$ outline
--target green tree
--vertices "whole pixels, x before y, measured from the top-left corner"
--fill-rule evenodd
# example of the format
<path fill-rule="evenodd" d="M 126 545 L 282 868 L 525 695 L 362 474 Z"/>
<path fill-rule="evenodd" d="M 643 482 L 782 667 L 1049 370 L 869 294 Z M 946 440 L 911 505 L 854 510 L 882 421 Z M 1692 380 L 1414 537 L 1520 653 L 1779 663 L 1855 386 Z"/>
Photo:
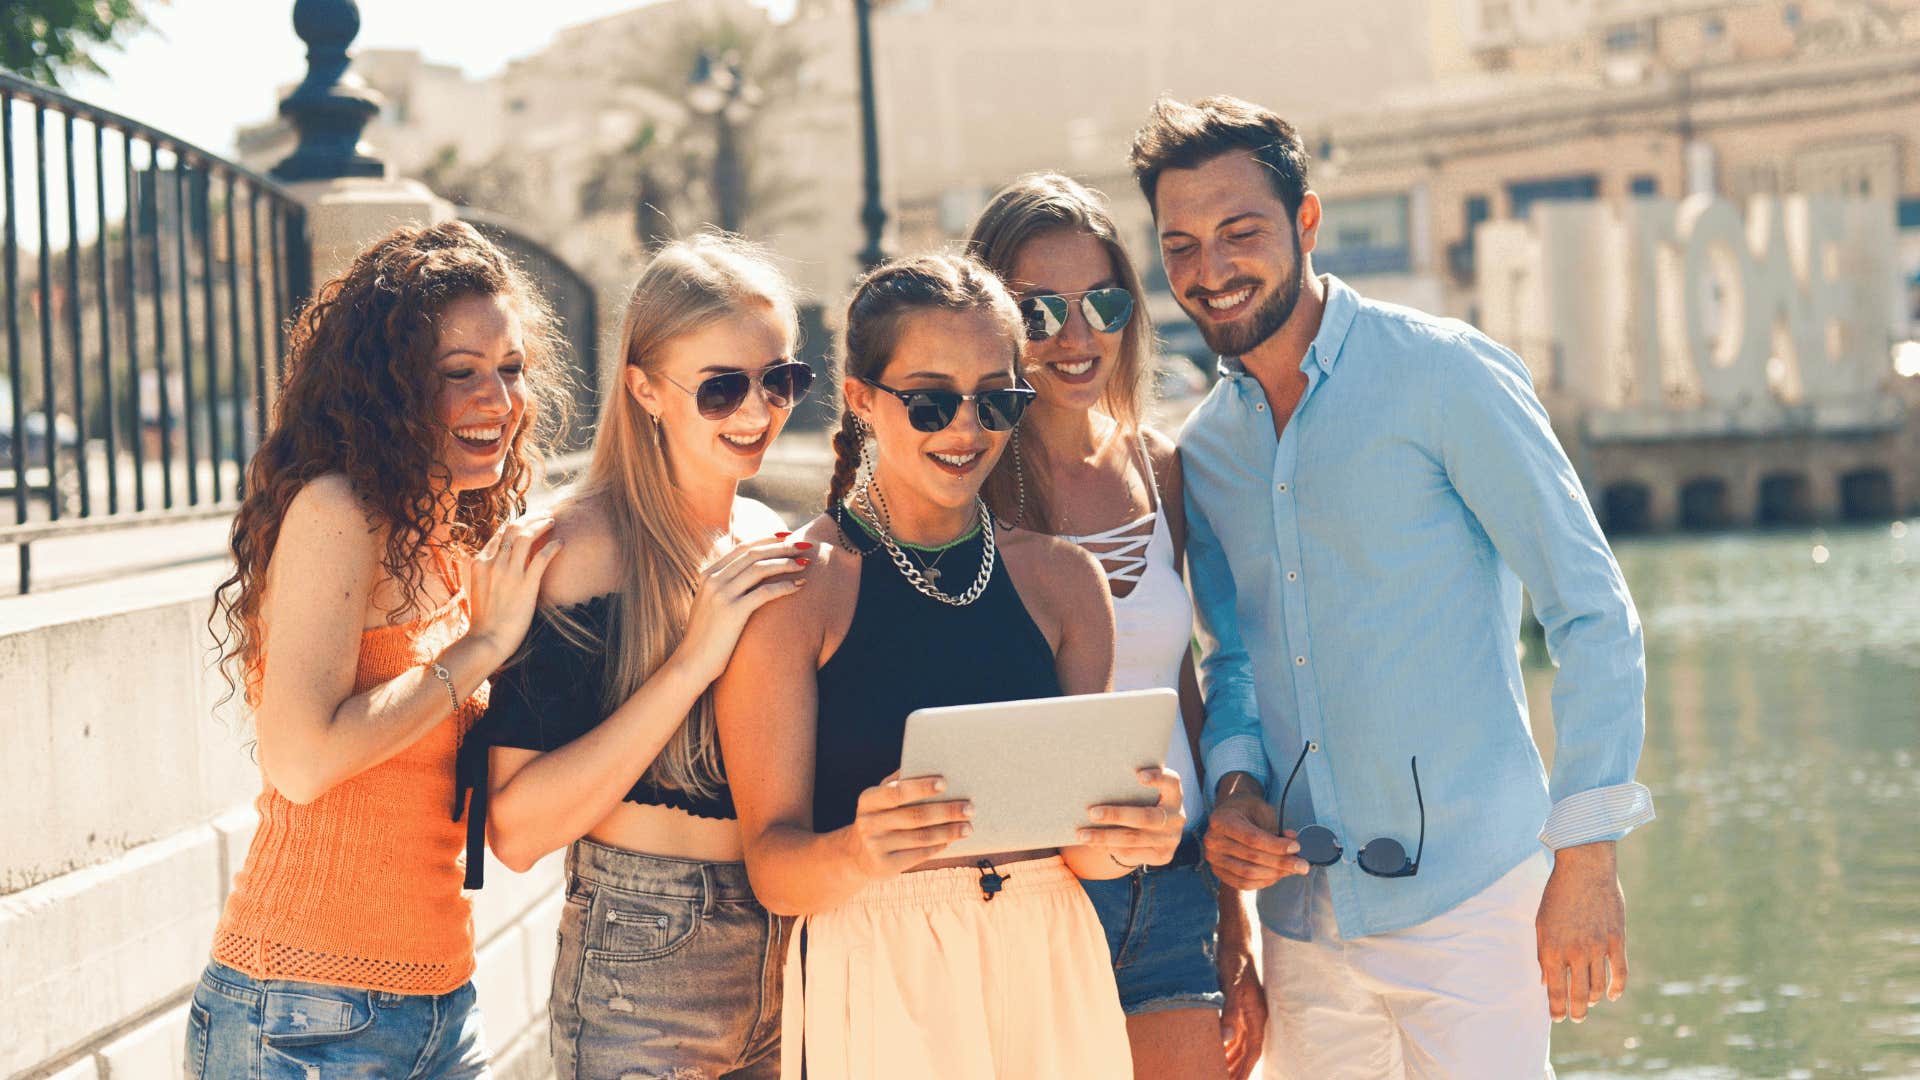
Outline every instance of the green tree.
<path fill-rule="evenodd" d="M 727 223 L 752 234 L 791 219 L 806 187 L 785 171 L 763 135 L 771 126 L 787 122 L 782 106 L 796 97 L 804 56 L 765 16 L 704 13 L 681 18 L 665 34 L 651 33 L 630 52 L 637 59 L 622 79 L 649 100 L 681 103 L 681 107 L 643 117 L 632 139 L 598 157 L 579 193 L 581 208 L 588 213 L 628 212 L 637 238 L 648 248 L 703 223 Z M 701 114 L 693 108 L 696 81 L 723 77 L 728 105 L 717 113 Z"/>
<path fill-rule="evenodd" d="M 93 56 L 99 48 L 116 46 L 126 36 L 149 26 L 142 0 L 5 0 L 0 3 L 0 68 L 57 87 L 61 74 L 77 70 L 105 74 Z"/>

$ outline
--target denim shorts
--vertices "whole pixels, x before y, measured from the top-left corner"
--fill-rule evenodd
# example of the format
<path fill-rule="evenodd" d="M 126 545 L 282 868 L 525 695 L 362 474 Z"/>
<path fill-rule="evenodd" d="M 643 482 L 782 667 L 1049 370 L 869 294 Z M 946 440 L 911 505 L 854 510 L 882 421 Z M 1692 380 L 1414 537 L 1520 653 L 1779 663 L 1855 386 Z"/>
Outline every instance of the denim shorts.
<path fill-rule="evenodd" d="M 1124 1013 L 1131 1015 L 1187 1008 L 1221 1008 L 1224 1001 L 1216 967 L 1218 907 L 1217 884 L 1197 852 L 1197 835 L 1190 834 L 1173 866 L 1138 868 L 1121 878 L 1083 883 L 1105 930 Z"/>
<path fill-rule="evenodd" d="M 210 962 L 195 990 L 189 1009 L 184 1063 L 186 1080 L 316 1080 L 340 1078 L 443 1078 L 475 1080 L 492 1075 L 472 982 L 444 995 L 407 995 L 291 980 L 259 980 L 217 962 Z"/>
<path fill-rule="evenodd" d="M 646 855 L 579 840 L 569 849 L 566 901 L 562 911 L 550 1006 L 551 1049 L 558 1080 L 612 1080 L 631 1075 L 770 1078 L 778 1077 L 782 965 L 791 921 L 770 914 L 754 899 L 743 863 L 690 861 Z"/>

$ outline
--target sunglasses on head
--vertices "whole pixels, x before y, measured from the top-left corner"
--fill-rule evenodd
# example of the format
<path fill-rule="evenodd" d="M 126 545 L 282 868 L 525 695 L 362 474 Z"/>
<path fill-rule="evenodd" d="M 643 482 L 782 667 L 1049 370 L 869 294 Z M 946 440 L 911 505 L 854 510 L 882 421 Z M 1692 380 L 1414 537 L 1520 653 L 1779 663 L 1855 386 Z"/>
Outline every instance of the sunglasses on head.
<path fill-rule="evenodd" d="M 1134 297 L 1125 288 L 1110 287 L 1082 292 L 1061 294 L 1043 293 L 1030 295 L 1020 300 L 1018 305 L 1023 318 L 1027 339 L 1032 342 L 1047 341 L 1062 331 L 1069 319 L 1073 301 L 1077 299 L 1089 326 L 1097 332 L 1110 334 L 1120 331 L 1128 323 L 1134 307 Z"/>
<path fill-rule="evenodd" d="M 806 397 L 813 378 L 813 371 L 805 362 L 784 361 L 757 371 L 735 370 L 712 375 L 690 389 L 667 376 L 667 381 L 679 389 L 694 396 L 697 410 L 707 420 L 723 420 L 738 410 L 755 384 L 760 386 L 771 406 L 789 410 Z"/>
<path fill-rule="evenodd" d="M 1358 853 L 1357 861 L 1360 868 L 1370 875 L 1383 878 L 1411 877 L 1417 873 L 1424 846 L 1424 805 L 1419 782 L 1416 757 L 1410 760 L 1417 803 L 1420 809 L 1420 839 L 1416 854 L 1409 860 L 1400 841 L 1389 838 L 1377 838 L 1368 842 Z M 1296 837 L 1301 858 L 1313 866 L 1327 866 L 1339 861 L 1344 852 L 1333 832 L 1324 826 L 1312 824 L 1300 829 Z M 1281 831 L 1284 831 L 1284 815 L 1287 795 L 1313 745 L 1310 741 L 1303 748 L 1284 787 L 1278 807 Z"/>
<path fill-rule="evenodd" d="M 863 378 L 861 382 L 896 397 L 906 408 L 910 424 L 915 430 L 925 433 L 939 432 L 950 425 L 964 402 L 972 401 L 977 405 L 979 425 L 989 432 L 1006 432 L 1014 428 L 1035 396 L 1031 388 L 1011 387 L 964 394 L 957 391 L 938 389 L 897 390 L 871 378 Z"/>

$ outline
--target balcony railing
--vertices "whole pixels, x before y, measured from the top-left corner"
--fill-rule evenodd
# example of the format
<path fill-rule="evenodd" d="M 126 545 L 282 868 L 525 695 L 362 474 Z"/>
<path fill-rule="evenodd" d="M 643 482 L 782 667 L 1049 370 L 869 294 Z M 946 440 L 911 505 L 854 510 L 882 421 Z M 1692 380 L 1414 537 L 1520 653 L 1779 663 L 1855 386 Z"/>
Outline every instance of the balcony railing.
<path fill-rule="evenodd" d="M 163 132 L 29 81 L 0 73 L 0 228 L 0 314 L 5 380 L 0 386 L 0 495 L 13 503 L 13 525 L 0 525 L 0 544 L 18 548 L 20 592 L 29 590 L 33 541 L 162 521 L 183 521 L 231 513 L 242 493 L 245 466 L 262 433 L 281 370 L 286 320 L 309 292 L 304 213 L 290 193 L 276 182 Z"/>

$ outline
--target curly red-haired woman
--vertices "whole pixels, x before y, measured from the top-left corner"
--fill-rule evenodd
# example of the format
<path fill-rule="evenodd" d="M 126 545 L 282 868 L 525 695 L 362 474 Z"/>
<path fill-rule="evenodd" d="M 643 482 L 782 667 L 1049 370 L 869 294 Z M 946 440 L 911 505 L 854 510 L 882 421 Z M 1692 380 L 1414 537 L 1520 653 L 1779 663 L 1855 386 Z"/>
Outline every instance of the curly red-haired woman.
<path fill-rule="evenodd" d="M 557 364 L 552 318 L 525 277 L 469 225 L 400 228 L 361 254 L 344 274 L 326 283 L 293 325 L 288 372 L 271 429 L 252 464 L 230 542 L 237 569 L 215 595 L 225 670 L 252 712 L 264 780 L 258 829 L 213 938 L 212 957 L 191 1002 L 185 1059 L 189 1077 L 349 1075 L 484 1077 L 487 1057 L 470 977 L 474 967 L 471 909 L 462 891 L 463 826 L 457 823 L 456 749 L 486 700 L 487 679 L 521 643 L 554 545 L 540 546 L 549 521 L 519 519 L 537 455 L 536 430 Z"/>

